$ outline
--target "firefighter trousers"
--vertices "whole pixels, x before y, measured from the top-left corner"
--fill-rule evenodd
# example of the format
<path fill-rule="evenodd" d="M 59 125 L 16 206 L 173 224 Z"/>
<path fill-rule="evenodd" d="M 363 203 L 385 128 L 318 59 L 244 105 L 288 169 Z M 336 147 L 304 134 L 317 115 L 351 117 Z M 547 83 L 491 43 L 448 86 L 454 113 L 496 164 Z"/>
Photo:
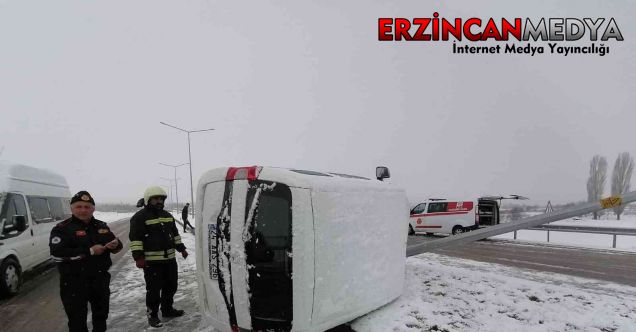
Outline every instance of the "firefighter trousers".
<path fill-rule="evenodd" d="M 61 298 L 68 320 L 69 332 L 87 332 L 87 320 L 88 304 L 90 303 L 92 315 L 93 332 L 101 332 L 106 331 L 106 321 L 108 317 L 110 291 L 109 287 L 111 275 L 107 272 L 102 272 L 93 276 L 73 275 L 60 275 L 60 292 Z"/>
<path fill-rule="evenodd" d="M 161 310 L 165 312 L 173 308 L 173 298 L 177 290 L 178 276 L 178 271 L 176 259 L 170 259 L 169 261 L 165 262 L 151 264 L 144 268 L 144 277 L 146 284 L 146 305 L 150 314 L 153 315 L 157 315 L 160 304 L 161 306 Z"/>

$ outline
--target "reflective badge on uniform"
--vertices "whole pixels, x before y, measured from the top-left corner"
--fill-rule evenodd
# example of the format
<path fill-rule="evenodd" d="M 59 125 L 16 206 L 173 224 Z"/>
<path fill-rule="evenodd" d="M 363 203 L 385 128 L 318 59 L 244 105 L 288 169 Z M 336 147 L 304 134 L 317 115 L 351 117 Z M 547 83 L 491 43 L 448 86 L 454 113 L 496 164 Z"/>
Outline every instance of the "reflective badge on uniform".
<path fill-rule="evenodd" d="M 61 238 L 56 236 L 57 237 L 53 237 L 51 240 L 51 243 L 54 244 L 59 244 L 61 242 Z"/>
<path fill-rule="evenodd" d="M 76 231 L 76 236 L 86 236 L 86 232 L 83 230 L 80 230 Z"/>
<path fill-rule="evenodd" d="M 109 229 L 99 229 L 98 232 L 100 234 L 105 234 L 109 233 Z"/>

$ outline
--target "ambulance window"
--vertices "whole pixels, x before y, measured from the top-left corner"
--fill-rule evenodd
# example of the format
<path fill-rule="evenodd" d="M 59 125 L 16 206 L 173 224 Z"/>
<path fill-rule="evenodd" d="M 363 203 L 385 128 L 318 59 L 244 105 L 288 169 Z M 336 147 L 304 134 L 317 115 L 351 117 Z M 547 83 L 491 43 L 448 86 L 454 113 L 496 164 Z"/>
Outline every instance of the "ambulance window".
<path fill-rule="evenodd" d="M 61 198 L 55 197 L 48 197 L 47 199 L 50 209 L 52 218 L 57 221 L 60 221 L 66 219 L 66 216 L 63 208 L 63 204 Z"/>
<path fill-rule="evenodd" d="M 418 204 L 416 207 L 415 206 L 411 212 L 411 214 L 420 214 L 424 212 L 425 212 L 426 208 L 426 203 L 420 203 L 422 204 Z"/>
<path fill-rule="evenodd" d="M 36 223 L 44 223 L 54 221 L 49 210 L 49 207 L 46 199 L 42 197 L 28 197 L 29 207 L 30 205 L 31 212 L 33 219 Z"/>
<path fill-rule="evenodd" d="M 428 211 L 429 213 L 442 212 L 446 212 L 447 210 L 447 204 L 449 204 L 445 202 L 443 203 L 430 203 L 429 206 Z"/>

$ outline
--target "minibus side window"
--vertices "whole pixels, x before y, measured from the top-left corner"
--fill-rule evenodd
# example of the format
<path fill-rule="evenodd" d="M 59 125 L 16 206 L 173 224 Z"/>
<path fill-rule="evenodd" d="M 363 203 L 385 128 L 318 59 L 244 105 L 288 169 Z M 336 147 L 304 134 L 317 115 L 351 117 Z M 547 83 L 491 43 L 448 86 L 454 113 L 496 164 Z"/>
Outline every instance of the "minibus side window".
<path fill-rule="evenodd" d="M 64 219 L 68 219 L 69 218 L 72 216 L 72 213 L 70 209 L 70 200 L 66 198 L 63 198 L 62 201 L 62 207 L 64 215 Z"/>
<path fill-rule="evenodd" d="M 14 237 L 22 233 L 16 229 L 15 216 L 22 216 L 26 219 L 26 206 L 22 197 L 18 195 L 9 194 L 5 202 L 2 213 L 0 215 L 0 221 L 2 221 L 3 228 L 2 233 L 2 237 L 3 239 Z M 25 224 L 28 230 L 28 223 Z"/>
<path fill-rule="evenodd" d="M 56 221 L 61 221 L 66 219 L 66 218 L 61 198 L 57 197 L 47 197 L 47 200 L 49 205 L 52 218 Z"/>
<path fill-rule="evenodd" d="M 429 205 L 428 212 L 430 213 L 443 212 L 447 212 L 447 205 L 449 205 L 445 202 L 443 203 L 430 203 Z"/>
<path fill-rule="evenodd" d="M 28 201 L 31 212 L 33 219 L 36 223 L 44 223 L 53 221 L 49 208 L 48 204 L 46 199 L 42 197 L 28 197 Z"/>

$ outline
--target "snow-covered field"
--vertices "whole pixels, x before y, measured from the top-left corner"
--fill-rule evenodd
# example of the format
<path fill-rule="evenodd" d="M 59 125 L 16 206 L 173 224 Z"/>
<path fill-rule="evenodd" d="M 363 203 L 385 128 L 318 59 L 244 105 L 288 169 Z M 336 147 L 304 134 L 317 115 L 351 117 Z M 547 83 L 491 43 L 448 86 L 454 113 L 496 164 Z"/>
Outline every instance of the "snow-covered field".
<path fill-rule="evenodd" d="M 636 288 L 556 274 L 543 273 L 493 264 L 463 260 L 435 254 L 425 254 L 407 259 L 406 286 L 402 296 L 392 303 L 354 321 L 351 326 L 357 331 L 381 332 L 394 331 L 636 331 Z M 109 322 L 109 331 L 157 331 L 148 327 L 145 316 L 145 287 L 142 271 L 135 267 L 132 259 L 124 259 L 112 268 L 114 276 L 111 286 L 111 311 Z M 179 270 L 179 289 L 175 298 L 175 307 L 186 310 L 186 316 L 166 321 L 163 331 L 214 331 L 202 322 L 197 305 L 198 290 L 195 275 L 194 238 L 191 233 L 182 234 L 184 242 L 189 249 L 190 256 L 185 260 L 178 256 Z"/>
<path fill-rule="evenodd" d="M 612 248 L 613 240 L 613 236 L 604 234 L 596 234 L 565 232 L 550 231 L 550 243 L 580 246 L 595 248 Z M 626 215 L 620 220 L 605 219 L 601 220 L 581 219 L 571 219 L 554 222 L 552 225 L 564 225 L 594 227 L 621 228 L 627 228 L 636 229 L 636 216 L 632 215 Z M 517 232 L 517 240 L 537 242 L 547 242 L 547 232 L 539 230 L 522 230 Z M 627 251 L 636 251 L 636 236 L 618 235 L 616 241 L 616 249 Z M 514 233 L 507 233 L 493 238 L 508 239 L 514 239 Z"/>
<path fill-rule="evenodd" d="M 97 219 L 105 222 L 108 223 L 130 217 L 135 213 L 133 212 L 122 213 L 114 212 L 105 212 L 95 211 L 93 216 Z"/>
<path fill-rule="evenodd" d="M 352 326 L 357 331 L 580 331 L 636 331 L 636 288 L 600 282 L 596 280 L 544 273 L 492 264 L 459 259 L 435 254 L 425 254 L 407 259 L 406 289 L 398 300 L 355 321 Z"/>

